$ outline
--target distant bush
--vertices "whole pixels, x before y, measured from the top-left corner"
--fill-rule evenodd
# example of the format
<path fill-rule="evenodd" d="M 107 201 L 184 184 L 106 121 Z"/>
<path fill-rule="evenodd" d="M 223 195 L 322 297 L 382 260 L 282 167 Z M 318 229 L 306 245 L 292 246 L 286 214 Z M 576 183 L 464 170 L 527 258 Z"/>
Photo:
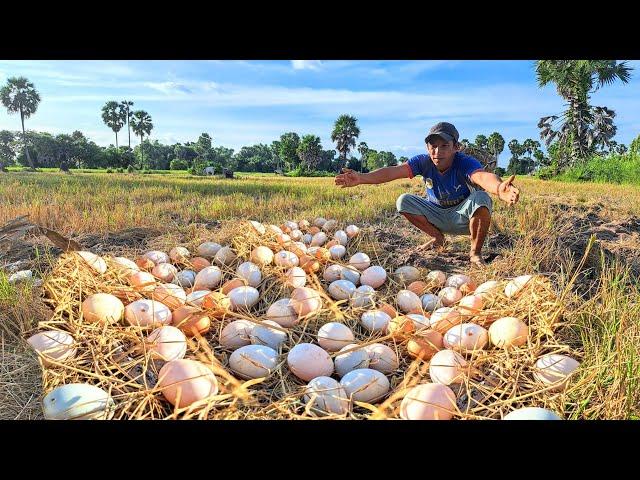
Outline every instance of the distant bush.
<path fill-rule="evenodd" d="M 616 154 L 612 154 L 605 157 L 599 156 L 594 156 L 585 163 L 569 169 L 556 177 L 558 180 L 569 181 L 583 181 L 598 182 L 621 183 L 640 184 L 640 153 L 635 154 L 630 152 L 622 155 Z"/>
<path fill-rule="evenodd" d="M 334 177 L 337 173 L 321 170 L 308 172 L 303 170 L 299 167 L 286 173 L 283 175 L 290 177 Z"/>
<path fill-rule="evenodd" d="M 124 173 L 124 168 L 122 167 L 120 167 L 116 169 L 116 172 L 119 173 Z"/>
<path fill-rule="evenodd" d="M 170 170 L 187 170 L 189 167 L 188 161 L 180 159 L 176 158 L 177 159 L 173 159 L 170 163 Z"/>
<path fill-rule="evenodd" d="M 113 170 L 110 168 L 109 167 L 106 171 L 106 173 L 113 173 Z"/>
<path fill-rule="evenodd" d="M 127 173 L 134 173 L 135 170 L 133 166 L 131 164 L 129 165 L 128 165 L 127 169 Z"/>

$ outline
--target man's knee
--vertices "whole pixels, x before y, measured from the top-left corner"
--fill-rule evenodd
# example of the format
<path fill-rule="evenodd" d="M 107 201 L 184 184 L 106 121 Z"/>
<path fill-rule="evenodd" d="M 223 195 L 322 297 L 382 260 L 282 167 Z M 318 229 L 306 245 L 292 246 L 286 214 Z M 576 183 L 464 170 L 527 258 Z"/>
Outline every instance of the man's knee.
<path fill-rule="evenodd" d="M 478 190 L 471 193 L 470 198 L 475 202 L 480 205 L 486 207 L 491 213 L 493 205 L 493 201 L 490 195 L 486 191 Z"/>
<path fill-rule="evenodd" d="M 396 208 L 399 213 L 404 213 L 409 205 L 410 199 L 410 194 L 405 193 L 400 195 L 397 199 L 396 204 Z"/>

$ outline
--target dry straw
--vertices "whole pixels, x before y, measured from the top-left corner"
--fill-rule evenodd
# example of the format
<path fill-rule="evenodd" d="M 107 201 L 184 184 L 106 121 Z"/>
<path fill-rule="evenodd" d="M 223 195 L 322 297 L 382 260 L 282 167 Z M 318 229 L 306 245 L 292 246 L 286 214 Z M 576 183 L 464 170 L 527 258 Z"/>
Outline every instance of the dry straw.
<path fill-rule="evenodd" d="M 290 296 L 292 288 L 285 285 L 284 269 L 273 265 L 262 268 L 259 302 L 248 311 L 227 312 L 219 318 L 211 317 L 211 328 L 205 335 L 188 338 L 187 358 L 196 359 L 209 366 L 216 376 L 220 387 L 218 394 L 183 409 L 173 408 L 156 385 L 161 362 L 151 359 L 144 338 L 151 328 L 127 325 L 125 321 L 109 325 L 84 322 L 81 305 L 88 295 L 100 292 L 114 294 L 126 303 L 146 297 L 148 293 L 129 286 L 125 275 L 110 257 L 105 257 L 108 267 L 106 273 L 98 274 L 76 253 L 64 253 L 44 282 L 45 302 L 53 308 L 53 315 L 28 334 L 44 330 L 64 330 L 73 335 L 79 347 L 75 358 L 43 367 L 43 389 L 46 393 L 58 386 L 71 383 L 89 383 L 108 391 L 116 403 L 114 419 L 316 419 L 320 418 L 367 419 L 398 418 L 400 402 L 411 386 L 429 381 L 429 362 L 410 358 L 405 347 L 409 337 L 367 331 L 358 321 L 365 308 L 353 308 L 348 301 L 334 302 L 326 292 L 328 285 L 320 276 L 327 263 L 346 264 L 350 256 L 361 251 L 371 256 L 371 265 L 382 265 L 389 274 L 387 281 L 377 292 L 374 302 L 395 305 L 396 292 L 405 287 L 391 274 L 398 266 L 392 252 L 383 250 L 370 229 L 364 228 L 347 244 L 347 253 L 341 261 L 327 261 L 316 274 L 307 275 L 307 285 L 318 290 L 323 298 L 323 310 L 286 330 L 287 340 L 280 349 L 277 366 L 268 377 L 249 381 L 238 380 L 229 367 L 230 352 L 219 345 L 221 330 L 230 322 L 239 318 L 259 323 L 273 302 Z M 563 295 L 569 291 L 572 282 L 560 293 L 546 276 L 537 275 L 513 299 L 503 294 L 507 279 L 501 280 L 499 287 L 480 314 L 464 319 L 486 327 L 497 318 L 511 316 L 525 320 L 531 331 L 527 344 L 515 349 L 490 348 L 465 356 L 469 366 L 463 382 L 452 387 L 458 398 L 455 419 L 499 419 L 514 409 L 525 406 L 547 407 L 563 415 L 568 391 L 556 392 L 536 381 L 533 375 L 536 360 L 545 353 L 562 353 L 581 360 L 580 346 L 567 341 L 563 333 Z M 286 361 L 287 352 L 300 342 L 316 342 L 319 328 L 326 322 L 344 323 L 354 332 L 359 349 L 374 343 L 384 343 L 396 352 L 400 361 L 399 368 L 387 376 L 391 386 L 390 394 L 377 405 L 356 402 L 348 415 L 328 415 L 318 411 L 304 397 L 305 383 L 291 374 Z M 248 259 L 253 248 L 265 244 L 277 252 L 281 247 L 272 231 L 260 236 L 248 222 L 220 231 L 213 239 L 191 231 L 193 241 L 180 243 L 176 237 L 157 239 L 153 248 L 168 250 L 181 243 L 194 253 L 199 243 L 206 240 L 232 246 L 238 257 L 229 265 L 220 267 L 224 273 L 223 282 L 235 277 L 236 266 Z M 143 252 L 128 251 L 127 255 L 132 259 Z M 588 381 L 588 374 L 583 374 L 580 382 Z M 571 381 L 568 388 L 575 388 L 577 382 Z M 429 270 L 421 269 L 422 279 Z M 434 285 L 429 291 L 438 292 Z"/>

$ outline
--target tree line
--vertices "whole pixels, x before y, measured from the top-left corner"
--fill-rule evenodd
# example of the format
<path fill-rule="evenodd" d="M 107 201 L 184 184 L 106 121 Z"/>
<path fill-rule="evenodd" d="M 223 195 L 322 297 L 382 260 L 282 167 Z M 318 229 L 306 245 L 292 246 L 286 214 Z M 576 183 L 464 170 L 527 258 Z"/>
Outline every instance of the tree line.
<path fill-rule="evenodd" d="M 115 133 L 115 146 L 103 147 L 97 145 L 78 130 L 70 134 L 52 135 L 48 133 L 27 131 L 24 121 L 36 113 L 41 98 L 32 82 L 24 77 L 10 77 L 0 91 L 0 100 L 10 114 L 20 114 L 21 131 L 0 130 L 0 168 L 17 163 L 29 167 L 123 168 L 149 170 L 186 169 L 195 174 L 201 174 L 205 167 L 212 166 L 217 171 L 227 168 L 234 171 L 283 172 L 304 175 L 320 171 L 334 172 L 347 167 L 363 172 L 407 161 L 406 157 L 397 158 L 392 152 L 376 151 L 363 142 L 357 143 L 360 133 L 356 117 L 349 115 L 340 115 L 334 124 L 331 137 L 336 149 L 324 149 L 317 135 L 287 132 L 271 143 L 245 146 L 238 151 L 213 144 L 213 137 L 203 132 L 196 141 L 167 145 L 148 139 L 154 127 L 151 115 L 144 110 L 133 110 L 134 101 L 107 101 L 101 110 L 102 121 Z M 515 138 L 506 144 L 511 154 L 507 169 L 498 169 L 498 173 L 526 174 L 543 170 L 551 171 L 556 174 L 587 161 L 595 155 L 624 154 L 628 148 L 613 141 L 617 129 L 614 123 L 615 112 L 604 106 L 592 106 L 589 102 L 592 93 L 618 80 L 628 84 L 632 68 L 625 63 L 612 60 L 542 60 L 536 62 L 536 78 L 540 88 L 553 83 L 558 93 L 566 102 L 565 112 L 544 117 L 538 122 L 540 137 L 547 149 L 546 155 L 542 150 L 540 141 L 528 138 L 521 143 Z M 497 131 L 487 136 L 478 134 L 473 143 L 464 138 L 460 143 L 487 151 L 497 159 L 504 150 L 505 140 Z M 118 133 L 127 126 L 127 146 L 120 146 Z M 141 141 L 131 148 L 131 130 Z"/>

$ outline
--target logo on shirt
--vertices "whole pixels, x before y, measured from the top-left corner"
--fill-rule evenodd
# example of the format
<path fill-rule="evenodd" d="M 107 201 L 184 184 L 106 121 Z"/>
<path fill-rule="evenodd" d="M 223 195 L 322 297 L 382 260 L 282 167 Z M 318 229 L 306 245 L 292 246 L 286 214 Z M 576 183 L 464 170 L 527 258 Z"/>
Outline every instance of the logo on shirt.
<path fill-rule="evenodd" d="M 425 180 L 425 184 L 428 189 L 432 189 L 433 187 L 433 182 L 431 178 L 427 177 L 425 177 L 424 182 Z"/>

